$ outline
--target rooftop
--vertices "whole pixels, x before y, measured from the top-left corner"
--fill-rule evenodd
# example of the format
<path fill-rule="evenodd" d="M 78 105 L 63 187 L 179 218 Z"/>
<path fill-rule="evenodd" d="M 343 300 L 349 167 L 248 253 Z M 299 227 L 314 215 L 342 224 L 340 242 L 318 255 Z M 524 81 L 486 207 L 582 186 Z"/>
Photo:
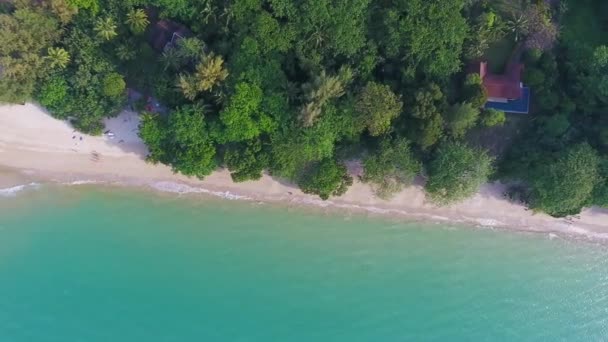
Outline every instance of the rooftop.
<path fill-rule="evenodd" d="M 486 90 L 489 98 L 519 99 L 522 95 L 521 78 L 521 73 L 523 69 L 523 65 L 519 63 L 509 63 L 506 68 L 504 74 L 497 75 L 489 72 L 487 62 L 481 62 L 479 72 L 482 79 L 484 87 Z"/>

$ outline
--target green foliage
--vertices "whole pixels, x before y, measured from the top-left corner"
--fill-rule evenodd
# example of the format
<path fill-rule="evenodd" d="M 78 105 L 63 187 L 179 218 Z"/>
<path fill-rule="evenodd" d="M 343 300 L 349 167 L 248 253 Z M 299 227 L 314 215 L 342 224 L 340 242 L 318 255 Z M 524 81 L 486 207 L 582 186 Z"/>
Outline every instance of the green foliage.
<path fill-rule="evenodd" d="M 472 60 L 478 59 L 488 52 L 491 46 L 505 36 L 506 32 L 505 24 L 499 15 L 491 11 L 490 11 L 481 13 L 475 20 L 471 33 L 465 46 L 465 55 L 467 59 Z"/>
<path fill-rule="evenodd" d="M 357 120 L 366 127 L 372 136 L 378 136 L 388 132 L 391 126 L 391 121 L 399 115 L 403 105 L 399 97 L 391 91 L 390 87 L 386 85 L 382 85 L 374 82 L 369 82 L 362 90 L 358 98 L 356 107 L 358 114 Z"/>
<path fill-rule="evenodd" d="M 68 94 L 68 84 L 66 80 L 58 76 L 55 76 L 50 78 L 44 82 L 37 95 L 37 99 L 41 105 L 51 110 L 57 110 L 61 108 L 65 103 L 65 99 Z"/>
<path fill-rule="evenodd" d="M 62 69 L 67 67 L 70 60 L 70 56 L 68 52 L 62 48 L 58 48 L 50 47 L 48 50 L 48 55 L 45 57 L 49 60 L 51 69 L 57 67 Z"/>
<path fill-rule="evenodd" d="M 284 128 L 275 133 L 271 137 L 272 155 L 271 164 L 271 172 L 276 175 L 294 180 L 298 178 L 299 173 L 308 163 L 321 160 L 333 156 L 334 148 L 338 135 L 333 118 L 337 113 L 336 108 L 329 106 L 326 111 L 326 115 L 319 120 L 315 125 L 309 128 L 301 129 L 295 125 Z"/>
<path fill-rule="evenodd" d="M 214 146 L 204 119 L 203 107 L 193 106 L 184 106 L 173 111 L 166 120 L 156 115 L 144 114 L 140 125 L 140 136 L 149 147 L 150 153 L 146 159 L 152 163 L 161 162 L 172 165 L 174 171 L 190 176 L 195 176 L 201 179 L 210 174 L 217 166 L 215 158 L 216 150 Z"/>
<path fill-rule="evenodd" d="M 455 138 L 463 138 L 467 131 L 475 125 L 480 114 L 480 110 L 469 103 L 465 102 L 453 105 L 447 113 L 446 124 L 448 132 Z"/>
<path fill-rule="evenodd" d="M 309 83 L 303 85 L 303 91 L 308 102 L 302 108 L 300 114 L 300 118 L 304 127 L 308 127 L 312 126 L 321 114 L 324 106 L 333 99 L 338 98 L 344 95 L 346 85 L 352 80 L 352 71 L 348 68 L 342 68 L 338 74 L 334 76 L 329 76 L 323 71 Z"/>
<path fill-rule="evenodd" d="M 86 9 L 91 11 L 95 14 L 99 9 L 99 5 L 98 0 L 66 0 L 69 4 L 79 9 Z"/>
<path fill-rule="evenodd" d="M 61 23 L 65 25 L 71 22 L 72 18 L 78 13 L 78 7 L 71 4 L 69 0 L 50 0 L 49 6 L 52 13 L 58 18 Z"/>
<path fill-rule="evenodd" d="M 94 30 L 99 38 L 108 41 L 112 39 L 117 36 L 117 27 L 113 18 L 109 17 L 104 18 L 98 18 L 95 25 Z"/>
<path fill-rule="evenodd" d="M 121 74 L 114 72 L 106 75 L 103 80 L 103 94 L 108 97 L 117 97 L 123 94 L 126 88 L 126 84 Z"/>
<path fill-rule="evenodd" d="M 480 122 L 483 126 L 488 127 L 503 126 L 506 121 L 506 117 L 504 112 L 499 110 L 493 109 L 484 109 L 481 113 Z"/>
<path fill-rule="evenodd" d="M 545 212 L 553 216 L 563 216 L 578 213 L 585 206 L 590 204 L 594 189 L 600 180 L 599 173 L 600 159 L 595 150 L 587 144 L 583 143 L 564 150 L 555 161 L 541 165 L 539 171 L 533 175 L 532 184 L 532 199 L 531 206 L 536 210 Z"/>
<path fill-rule="evenodd" d="M 204 54 L 204 46 L 205 46 L 204 42 L 199 39 L 195 37 L 186 37 L 178 41 L 178 49 L 174 50 L 180 58 L 193 60 L 197 60 L 201 58 Z"/>
<path fill-rule="evenodd" d="M 481 76 L 477 73 L 472 73 L 467 75 L 464 84 L 462 91 L 463 93 L 462 95 L 463 101 L 470 103 L 475 108 L 482 108 L 487 101 L 487 92 L 483 86 Z"/>
<path fill-rule="evenodd" d="M 396 1 L 384 11 L 383 20 L 384 30 L 378 32 L 386 37 L 378 39 L 389 57 L 405 60 L 405 67 L 409 75 L 419 72 L 438 79 L 445 78 L 460 70 L 460 57 L 465 39 L 468 32 L 468 25 L 462 14 L 464 2 L 460 0 L 411 0 L 407 1 Z"/>
<path fill-rule="evenodd" d="M 228 145 L 229 146 L 224 155 L 224 161 L 226 165 L 231 173 L 231 178 L 236 182 L 242 182 L 250 180 L 257 180 L 261 178 L 263 170 L 269 166 L 269 156 L 267 152 L 263 150 L 261 140 L 255 139 L 244 143 Z"/>
<path fill-rule="evenodd" d="M 326 60 L 332 60 L 339 56 L 352 57 L 365 46 L 366 36 L 367 9 L 371 0 L 305 0 L 298 3 L 298 10 L 293 13 L 291 17 L 294 21 L 294 26 L 298 29 L 295 49 L 299 56 L 307 67 L 316 67 Z"/>
<path fill-rule="evenodd" d="M 159 162 L 169 162 L 169 160 L 165 150 L 166 146 L 167 130 L 166 124 L 162 118 L 156 114 L 147 112 L 141 114 L 138 134 L 140 137 L 147 145 L 149 152 L 145 161 L 155 164 Z"/>
<path fill-rule="evenodd" d="M 203 57 L 202 61 L 197 64 L 195 72 L 192 74 L 180 74 L 178 81 L 178 86 L 186 98 L 190 100 L 194 100 L 200 92 L 208 91 L 217 86 L 228 77 L 228 71 L 223 66 L 224 62 L 222 56 L 216 56 L 212 53 Z"/>
<path fill-rule="evenodd" d="M 37 81 L 45 76 L 49 72 L 44 59 L 48 49 L 60 38 L 59 22 L 52 16 L 37 9 L 31 8 L 19 8 L 11 14 L 0 14 L 0 102 L 23 102 L 28 100 L 32 97 Z"/>
<path fill-rule="evenodd" d="M 430 197 L 435 203 L 442 204 L 451 204 L 465 199 L 475 194 L 479 189 L 482 184 L 486 183 L 492 172 L 492 165 L 493 159 L 488 155 L 486 151 L 472 148 L 464 144 L 450 142 L 439 147 L 434 158 L 429 165 L 428 170 L 428 180 L 425 187 Z"/>
<path fill-rule="evenodd" d="M 599 180 L 593 191 L 591 200 L 590 204 L 606 208 L 608 207 L 608 157 L 604 156 L 600 159 L 599 168 Z"/>
<path fill-rule="evenodd" d="M 126 23 L 134 34 L 140 34 L 144 32 L 149 23 L 147 15 L 143 9 L 133 9 L 127 13 Z"/>
<path fill-rule="evenodd" d="M 119 60 L 124 61 L 130 61 L 136 59 L 137 53 L 132 47 L 125 44 L 121 44 L 117 46 L 116 51 L 116 55 Z"/>
<path fill-rule="evenodd" d="M 435 144 L 443 134 L 443 127 L 444 123 L 441 113 L 445 111 L 447 106 L 446 101 L 439 87 L 435 84 L 430 84 L 427 87 L 416 92 L 410 114 L 413 119 L 413 124 L 411 130 L 414 141 L 423 149 L 427 149 Z"/>
<path fill-rule="evenodd" d="M 334 159 L 328 158 L 321 161 L 310 166 L 298 183 L 301 189 L 305 193 L 318 195 L 321 199 L 326 200 L 331 196 L 340 196 L 344 194 L 352 183 L 352 177 L 348 173 L 346 166 L 335 161 Z"/>
<path fill-rule="evenodd" d="M 150 152 L 147 160 L 171 165 L 175 171 L 204 178 L 220 162 L 230 170 L 234 181 L 258 180 L 264 172 L 300 184 L 305 191 L 327 197 L 343 192 L 350 181 L 341 160 L 361 158 L 364 151 L 364 178 L 382 198 L 402 189 L 422 167 L 412 153 L 429 164 L 429 194 L 438 203 L 450 203 L 472 194 L 491 171 L 488 154 L 457 143 L 448 143 L 435 150 L 437 143 L 462 139 L 477 121 L 481 125 L 470 139 L 481 137 L 479 144 L 486 144 L 487 128 L 505 123 L 505 113 L 482 109 L 488 97 L 479 75 L 458 73 L 467 60 L 488 60 L 491 67 L 499 69 L 522 49 L 526 65 L 524 83 L 531 87 L 533 115 L 516 117 L 492 141 L 492 151 L 500 152 L 502 145 L 510 145 L 508 153 L 501 157 L 500 176 L 518 179 L 534 187 L 542 167 L 558 163 L 555 154 L 587 140 L 603 161 L 608 151 L 607 109 L 608 102 L 608 50 L 601 25 L 603 8 L 595 0 L 577 4 L 578 19 L 537 1 L 417 0 L 245 0 L 241 1 L 141 0 L 18 0 L 2 6 L 0 17 L 0 102 L 23 102 L 34 98 L 57 118 L 70 120 L 76 129 L 95 134 L 103 132 L 103 119 L 119 112 L 126 102 L 126 84 L 143 95 L 143 105 L 150 96 L 161 101 L 160 114 L 142 113 L 140 133 Z M 154 50 L 170 38 L 141 34 L 157 19 L 184 25 L 183 38 L 171 40 L 161 52 Z M 605 166 L 598 166 L 598 183 L 583 205 L 607 205 L 608 173 Z M 563 206 L 574 212 L 578 206 L 551 194 L 547 211 Z M 563 40 L 556 43 L 556 22 L 566 25 Z M 514 37 L 522 40 L 515 54 Z M 574 39 L 577 30 L 586 34 Z"/>
<path fill-rule="evenodd" d="M 410 149 L 409 142 L 404 138 L 396 139 L 385 138 L 381 141 L 378 149 L 366 157 L 363 162 L 364 170 L 364 174 L 361 180 L 372 184 L 375 192 L 380 198 L 387 199 L 391 198 L 394 194 L 402 190 L 405 186 L 410 185 L 416 175 L 420 173 L 422 168 L 420 162 L 415 159 Z"/>
<path fill-rule="evenodd" d="M 220 114 L 220 120 L 225 126 L 225 130 L 223 133 L 222 140 L 228 142 L 235 142 L 249 140 L 257 137 L 262 133 L 266 133 L 271 131 L 275 124 L 270 116 L 262 111 L 262 106 L 263 94 L 262 89 L 258 86 L 246 83 L 240 83 L 236 85 L 234 95 L 230 98 L 226 107 Z"/>

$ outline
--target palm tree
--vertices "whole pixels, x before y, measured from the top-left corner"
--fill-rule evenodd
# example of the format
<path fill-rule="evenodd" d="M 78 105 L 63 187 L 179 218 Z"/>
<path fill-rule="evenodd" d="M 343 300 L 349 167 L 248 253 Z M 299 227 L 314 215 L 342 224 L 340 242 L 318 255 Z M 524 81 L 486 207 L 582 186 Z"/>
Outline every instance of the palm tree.
<path fill-rule="evenodd" d="M 223 68 L 223 58 L 220 56 L 215 56 L 212 52 L 211 54 L 204 56 L 202 61 L 196 66 L 196 72 L 197 88 L 201 91 L 205 91 L 209 90 L 216 85 L 227 78 L 228 74 L 227 70 Z"/>
<path fill-rule="evenodd" d="M 199 39 L 195 37 L 189 38 L 183 38 L 178 41 L 178 47 L 179 47 L 178 51 L 181 57 L 186 58 L 190 58 L 196 60 L 198 60 L 203 54 L 204 43 Z"/>
<path fill-rule="evenodd" d="M 138 34 L 144 32 L 149 22 L 147 15 L 142 9 L 132 9 L 127 15 L 126 23 L 129 27 L 133 33 Z"/>
<path fill-rule="evenodd" d="M 70 60 L 70 55 L 65 49 L 61 48 L 49 47 L 48 50 L 48 54 L 45 58 L 50 61 L 51 68 L 59 67 L 60 69 L 66 68 Z"/>
<path fill-rule="evenodd" d="M 117 35 L 116 30 L 117 27 L 112 18 L 109 17 L 104 19 L 103 18 L 99 18 L 96 23 L 94 29 L 98 36 L 99 37 L 107 41 L 111 40 L 113 38 Z"/>
<path fill-rule="evenodd" d="M 177 70 L 182 64 L 182 58 L 179 52 L 176 48 L 172 47 L 167 47 L 163 52 L 160 59 L 164 66 L 165 71 L 169 69 Z"/>
<path fill-rule="evenodd" d="M 189 75 L 180 74 L 178 79 L 177 86 L 181 91 L 186 99 L 193 101 L 198 94 L 197 83 L 195 79 Z"/>
<path fill-rule="evenodd" d="M 527 18 L 522 14 L 513 16 L 512 20 L 507 21 L 506 26 L 508 30 L 512 32 L 515 36 L 515 41 L 518 42 L 520 38 L 528 33 L 529 25 Z"/>
<path fill-rule="evenodd" d="M 129 45 L 125 44 L 120 44 L 116 49 L 116 54 L 119 59 L 123 61 L 127 61 L 134 60 L 136 56 L 136 52 Z"/>
<path fill-rule="evenodd" d="M 304 94 L 307 102 L 302 108 L 300 112 L 300 119 L 304 127 L 309 127 L 313 125 L 318 117 L 321 115 L 323 106 L 332 99 L 340 97 L 345 94 L 345 86 L 349 84 L 353 78 L 353 74 L 351 68 L 341 68 L 336 76 L 328 76 L 325 71 L 321 71 L 320 75 L 313 78 L 312 83 L 304 84 L 302 88 Z"/>

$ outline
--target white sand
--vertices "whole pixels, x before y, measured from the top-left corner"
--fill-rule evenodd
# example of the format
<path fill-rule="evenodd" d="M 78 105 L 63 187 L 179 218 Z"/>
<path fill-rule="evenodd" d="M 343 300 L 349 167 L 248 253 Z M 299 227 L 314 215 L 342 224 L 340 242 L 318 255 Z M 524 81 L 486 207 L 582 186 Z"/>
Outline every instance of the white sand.
<path fill-rule="evenodd" d="M 520 205 L 513 204 L 503 199 L 504 186 L 497 184 L 486 184 L 476 196 L 462 203 L 449 207 L 437 207 L 425 201 L 424 191 L 421 186 L 411 186 L 387 202 L 376 197 L 368 186 L 356 181 L 344 196 L 326 201 L 304 194 L 294 186 L 267 176 L 256 182 L 233 183 L 227 171 L 217 171 L 203 181 L 174 174 L 169 167 L 145 163 L 146 147 L 137 136 L 138 114 L 124 111 L 121 115 L 106 122 L 106 130 L 110 130 L 115 136 L 93 137 L 78 133 L 66 123 L 52 118 L 40 108 L 32 104 L 10 106 L 0 106 L 0 166 L 12 168 L 50 180 L 65 182 L 99 181 L 146 186 L 163 191 L 208 193 L 229 198 L 243 198 L 260 201 L 280 202 L 286 204 L 309 204 L 324 207 L 366 211 L 394 216 L 437 221 L 464 222 L 491 227 L 500 227 L 524 230 L 582 235 L 591 237 L 608 239 L 608 210 L 596 208 L 585 210 L 577 220 L 555 219 L 543 214 L 535 214 Z M 353 173 L 358 173 L 361 167 L 351 162 L 349 166 Z M 0 173 L 0 185 L 8 183 L 2 180 L 4 173 Z"/>

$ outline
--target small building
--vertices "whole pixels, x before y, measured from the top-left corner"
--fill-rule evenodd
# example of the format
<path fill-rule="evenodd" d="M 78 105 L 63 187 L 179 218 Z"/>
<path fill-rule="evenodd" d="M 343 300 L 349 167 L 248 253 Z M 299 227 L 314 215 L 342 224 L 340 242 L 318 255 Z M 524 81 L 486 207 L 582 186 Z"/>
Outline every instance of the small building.
<path fill-rule="evenodd" d="M 485 108 L 491 108 L 511 113 L 528 114 L 529 110 L 530 94 L 529 88 L 524 86 L 521 80 L 521 76 L 524 66 L 519 63 L 509 63 L 506 68 L 504 74 L 493 74 L 489 71 L 487 62 L 480 62 L 479 73 L 484 87 L 487 92 L 488 98 Z"/>

